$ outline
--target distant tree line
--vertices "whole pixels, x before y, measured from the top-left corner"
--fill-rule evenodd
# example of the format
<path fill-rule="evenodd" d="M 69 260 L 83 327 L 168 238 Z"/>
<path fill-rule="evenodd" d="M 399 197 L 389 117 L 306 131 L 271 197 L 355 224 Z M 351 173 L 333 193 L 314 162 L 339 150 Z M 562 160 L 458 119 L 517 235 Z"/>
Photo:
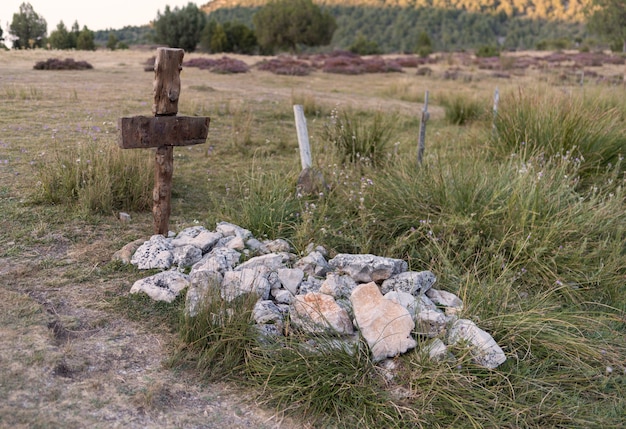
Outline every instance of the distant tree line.
<path fill-rule="evenodd" d="M 276 50 L 288 50 L 294 53 L 301 46 L 317 46 L 329 44 L 336 28 L 336 22 L 332 15 L 326 11 L 322 11 L 312 0 L 273 0 L 257 10 L 251 18 L 256 32 L 246 24 L 235 21 L 216 21 L 210 15 L 208 21 L 206 14 L 191 2 L 186 7 L 170 9 L 168 5 L 163 13 L 159 11 L 154 23 L 155 41 L 194 52 L 199 43 L 204 50 L 211 52 L 231 52 L 248 54 L 257 51 L 263 53 L 272 53 Z"/>
<path fill-rule="evenodd" d="M 215 0 L 204 7 L 210 9 L 209 15 L 192 3 L 182 8 L 166 6 L 162 14 L 159 10 L 152 25 L 94 32 L 85 27 L 81 31 L 76 21 L 69 31 L 61 21 L 47 39 L 47 22 L 27 3 L 22 4 L 18 13 L 14 14 L 9 30 L 14 48 L 24 49 L 50 46 L 57 49 L 95 49 L 96 41 L 110 49 L 118 49 L 139 43 L 158 43 L 193 51 L 198 48 L 208 52 L 260 53 L 267 54 L 282 50 L 294 51 L 329 44 L 334 48 L 348 49 L 361 54 L 375 54 L 389 52 L 415 52 L 424 56 L 433 51 L 467 50 L 487 46 L 497 49 L 561 49 L 571 47 L 583 48 L 598 43 L 590 34 L 598 35 L 615 50 L 626 51 L 626 1 L 622 0 L 315 0 Z M 583 20 L 583 13 L 587 14 L 588 27 Z M 0 44 L 3 35 L 0 28 Z"/>
<path fill-rule="evenodd" d="M 67 49 L 90 50 L 95 50 L 94 31 L 89 30 L 85 25 L 81 31 L 77 21 L 75 21 L 70 31 L 69 32 L 62 20 L 57 26 L 55 30 L 51 32 L 48 41 L 49 46 L 54 49 Z"/>

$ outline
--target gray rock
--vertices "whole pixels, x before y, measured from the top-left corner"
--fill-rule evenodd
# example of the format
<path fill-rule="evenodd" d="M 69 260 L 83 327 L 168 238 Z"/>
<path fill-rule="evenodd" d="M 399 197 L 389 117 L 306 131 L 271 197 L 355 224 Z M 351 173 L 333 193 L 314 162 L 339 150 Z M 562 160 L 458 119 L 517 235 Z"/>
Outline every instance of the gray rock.
<path fill-rule="evenodd" d="M 178 266 L 180 268 L 191 267 L 202 259 L 202 252 L 199 248 L 192 245 L 185 245 L 181 247 L 175 247 L 172 252 L 173 260 L 173 264 Z"/>
<path fill-rule="evenodd" d="M 382 281 L 407 270 L 407 264 L 404 260 L 383 257 L 367 254 L 352 255 L 348 254 L 339 254 L 332 259 L 328 263 L 332 269 L 341 274 L 346 274 L 352 277 L 356 282 L 365 283 L 374 281 L 375 282 Z"/>
<path fill-rule="evenodd" d="M 427 296 L 436 304 L 454 309 L 450 314 L 455 314 L 463 309 L 463 302 L 454 294 L 446 291 L 434 289 L 431 289 L 426 292 L 426 296 Z M 445 313 L 448 314 L 448 312 Z"/>
<path fill-rule="evenodd" d="M 314 251 L 309 254 L 303 258 L 299 260 L 294 264 L 294 268 L 299 268 L 307 274 L 318 277 L 322 277 L 332 270 L 325 258 L 320 252 Z"/>
<path fill-rule="evenodd" d="M 254 257 L 236 267 L 235 270 L 241 270 L 258 267 L 259 266 L 264 266 L 274 271 L 286 268 L 285 263 L 289 261 L 289 255 L 285 253 L 272 253 L 268 254 Z"/>
<path fill-rule="evenodd" d="M 448 356 L 448 348 L 441 339 L 435 338 L 429 343 L 424 346 L 421 350 L 421 352 L 427 354 L 428 358 L 434 361 L 441 361 L 445 360 Z"/>
<path fill-rule="evenodd" d="M 284 304 L 291 304 L 294 296 L 292 293 L 285 289 L 272 289 L 271 291 L 271 295 L 277 303 Z"/>
<path fill-rule="evenodd" d="M 241 227 L 228 222 L 219 222 L 216 227 L 216 231 L 220 233 L 225 237 L 230 236 L 236 236 L 242 238 L 244 241 L 250 238 L 252 235 L 250 231 Z"/>
<path fill-rule="evenodd" d="M 436 281 L 435 275 L 429 271 L 414 272 L 404 272 L 397 274 L 383 282 L 381 286 L 381 293 L 385 294 L 392 290 L 406 292 L 415 296 L 423 294 L 431 288 Z"/>
<path fill-rule="evenodd" d="M 301 284 L 304 278 L 304 273 L 301 269 L 295 268 L 292 269 L 288 268 L 283 268 L 276 271 L 279 279 L 285 289 L 292 293 L 290 294 L 296 295 Z"/>
<path fill-rule="evenodd" d="M 477 327 L 475 323 L 467 319 L 458 319 L 452 325 L 449 332 L 448 340 L 448 344 L 455 345 L 460 342 L 465 344 L 469 347 L 473 362 L 490 369 L 494 369 L 506 361 L 506 356 L 500 347 L 496 342 L 491 335 Z"/>
<path fill-rule="evenodd" d="M 191 317 L 195 317 L 209 298 L 211 289 L 219 291 L 223 277 L 218 271 L 197 271 L 189 276 L 190 284 L 186 294 L 185 313 Z"/>
<path fill-rule="evenodd" d="M 242 254 L 235 250 L 222 247 L 216 247 L 203 257 L 200 261 L 193 265 L 192 269 L 192 273 L 195 271 L 214 271 L 223 273 L 232 270 L 233 268 L 238 262 Z"/>
<path fill-rule="evenodd" d="M 200 249 L 204 253 L 208 253 L 222 237 L 222 235 L 218 233 L 209 231 L 202 227 L 192 227 L 184 230 L 175 237 L 170 244 L 175 247 L 181 247 L 187 245 L 192 245 Z"/>
<path fill-rule="evenodd" d="M 142 279 L 136 281 L 131 288 L 130 293 L 137 293 L 144 292 L 153 299 L 158 301 L 173 302 L 181 291 L 189 285 L 189 276 L 181 273 L 175 270 L 162 272 L 146 278 Z"/>
<path fill-rule="evenodd" d="M 258 300 L 253 309 L 252 314 L 253 318 L 257 324 L 273 324 L 278 326 L 282 331 L 283 323 L 283 315 L 280 310 L 273 301 L 269 300 Z"/>
<path fill-rule="evenodd" d="M 437 309 L 430 309 L 420 309 L 416 314 L 416 327 L 417 333 L 432 338 L 439 335 L 445 331 L 448 320 L 443 312 Z"/>
<path fill-rule="evenodd" d="M 416 320 L 416 316 L 418 305 L 414 296 L 409 293 L 401 291 L 394 291 L 387 292 L 383 297 L 392 301 L 403 306 L 403 307 L 407 309 L 414 322 Z"/>
<path fill-rule="evenodd" d="M 324 293 L 332 296 L 335 298 L 349 298 L 353 290 L 357 287 L 357 283 L 350 276 L 331 273 L 333 272 L 327 274 L 326 278 L 319 289 L 320 293 Z"/>
<path fill-rule="evenodd" d="M 270 253 L 287 253 L 291 252 L 291 247 L 289 243 L 285 240 L 281 239 L 275 239 L 277 240 L 264 241 L 262 245 L 265 252 Z"/>
<path fill-rule="evenodd" d="M 238 271 L 225 271 L 222 283 L 221 294 L 223 299 L 230 301 L 241 295 L 248 293 L 255 293 L 263 300 L 268 300 L 271 288 L 270 284 L 266 277 L 269 272 L 267 267 L 260 266 L 253 268 L 245 269 Z"/>
<path fill-rule="evenodd" d="M 141 269 L 169 269 L 173 262 L 173 257 L 172 252 L 173 248 L 170 240 L 161 235 L 153 235 L 150 239 L 142 244 L 136 251 L 131 259 L 131 263 Z"/>
<path fill-rule="evenodd" d="M 322 281 L 311 276 L 309 276 L 306 280 L 301 283 L 298 291 L 298 295 L 304 295 L 308 293 L 315 292 L 319 292 L 321 288 Z"/>

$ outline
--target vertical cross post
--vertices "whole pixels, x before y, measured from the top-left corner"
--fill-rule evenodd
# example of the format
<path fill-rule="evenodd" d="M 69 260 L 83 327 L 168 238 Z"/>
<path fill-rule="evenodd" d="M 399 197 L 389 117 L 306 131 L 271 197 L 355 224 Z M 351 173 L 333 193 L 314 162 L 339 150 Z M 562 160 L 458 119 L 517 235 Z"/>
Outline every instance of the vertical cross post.
<path fill-rule="evenodd" d="M 118 120 L 118 144 L 122 149 L 135 148 L 156 148 L 155 157 L 155 181 L 153 193 L 153 207 L 154 229 L 155 233 L 167 236 L 169 229 L 169 219 L 171 211 L 171 197 L 173 166 L 173 147 L 200 144 L 207 140 L 210 118 L 206 117 L 192 117 L 176 116 L 178 112 L 178 103 L 181 87 L 180 75 L 184 53 L 183 49 L 158 48 L 154 66 L 155 75 L 153 88 L 154 94 L 153 112 L 154 117 L 137 116 L 133 117 L 123 117 Z"/>

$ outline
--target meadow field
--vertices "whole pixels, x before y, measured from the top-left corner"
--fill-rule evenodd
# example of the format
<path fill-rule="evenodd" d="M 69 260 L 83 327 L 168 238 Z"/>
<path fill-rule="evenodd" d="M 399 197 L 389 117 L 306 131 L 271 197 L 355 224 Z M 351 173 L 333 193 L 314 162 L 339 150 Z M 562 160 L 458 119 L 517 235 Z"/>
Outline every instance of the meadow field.
<path fill-rule="evenodd" d="M 227 220 L 248 229 L 258 238 L 285 238 L 301 255 L 310 243 L 326 247 L 330 253 L 368 253 L 405 259 L 412 270 L 432 270 L 441 288 L 457 294 L 465 302 L 463 313 L 493 335 L 507 355 L 507 362 L 492 371 L 478 366 L 460 349 L 455 361 L 430 362 L 417 349 L 397 359 L 397 371 L 391 379 L 361 350 L 356 356 L 334 349 L 322 354 L 286 347 L 267 351 L 250 333 L 248 320 L 234 326 L 199 324 L 183 316 L 184 298 L 167 305 L 128 293 L 132 284 L 146 273 L 112 260 L 113 253 L 129 242 L 152 235 L 151 201 L 154 159 L 150 150 L 122 150 L 117 147 L 117 118 L 151 114 L 153 73 L 143 70 L 154 50 L 67 52 L 37 50 L 0 52 L 0 427 L 224 427 L 233 428 L 360 427 L 510 427 L 620 428 L 626 426 L 626 168 L 626 86 L 620 81 L 625 65 L 605 63 L 578 69 L 539 61 L 522 70 L 511 67 L 513 54 L 499 60 L 501 71 L 480 67 L 463 55 L 444 54 L 423 73 L 406 66 L 402 73 L 336 74 L 316 70 L 307 76 L 281 76 L 254 67 L 263 57 L 235 57 L 252 67 L 247 73 L 225 74 L 184 66 L 178 114 L 212 117 L 207 144 L 175 148 L 171 231 Z M 328 186 L 316 195 L 297 195 L 295 186 L 301 169 L 292 105 L 305 106 L 314 164 Z M 92 70 L 34 70 L 35 62 L 70 57 L 91 63 Z M 424 160 L 417 164 L 417 139 L 425 90 L 430 96 Z M 495 88 L 501 94 L 496 115 L 492 111 Z M 128 212 L 132 220 L 122 223 L 118 213 Z M 185 54 L 185 60 L 204 58 L 202 54 Z"/>

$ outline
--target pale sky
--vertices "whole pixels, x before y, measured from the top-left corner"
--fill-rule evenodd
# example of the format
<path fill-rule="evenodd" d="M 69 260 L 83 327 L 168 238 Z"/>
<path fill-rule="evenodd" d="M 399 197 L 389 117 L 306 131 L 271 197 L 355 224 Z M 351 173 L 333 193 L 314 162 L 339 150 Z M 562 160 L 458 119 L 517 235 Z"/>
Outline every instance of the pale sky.
<path fill-rule="evenodd" d="M 19 8 L 22 3 L 30 3 L 36 13 L 44 18 L 47 23 L 48 34 L 55 29 L 61 20 L 69 30 L 74 22 L 78 21 L 80 28 L 86 25 L 92 31 L 110 29 L 120 29 L 126 25 L 137 26 L 146 24 L 155 19 L 159 9 L 162 13 L 168 4 L 172 10 L 177 6 L 181 8 L 185 6 L 190 2 L 200 6 L 206 4 L 208 0 L 193 1 L 187 0 L 101 0 L 97 1 L 83 0 L 0 0 L 0 25 L 3 29 L 5 38 L 8 34 L 9 26 L 14 14 L 19 12 Z"/>

